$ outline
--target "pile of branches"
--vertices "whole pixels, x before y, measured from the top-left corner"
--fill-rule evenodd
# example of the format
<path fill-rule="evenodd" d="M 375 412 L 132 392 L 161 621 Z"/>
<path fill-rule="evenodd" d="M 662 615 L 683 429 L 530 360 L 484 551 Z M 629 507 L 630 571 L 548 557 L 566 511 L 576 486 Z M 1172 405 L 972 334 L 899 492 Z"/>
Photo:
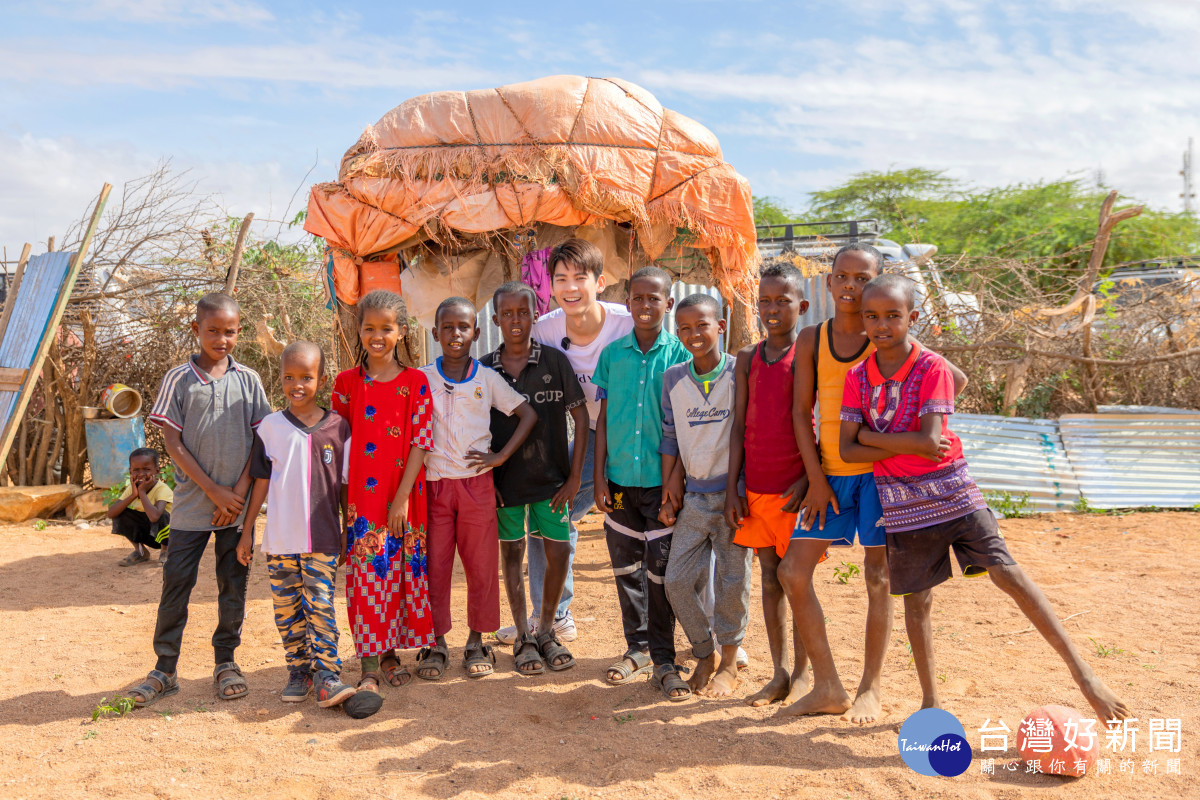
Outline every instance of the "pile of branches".
<path fill-rule="evenodd" d="M 984 258 L 963 258 L 943 271 L 953 291 L 972 294 L 978 301 L 978 313 L 954 305 L 953 296 L 936 292 L 927 300 L 926 315 L 939 322 L 922 335 L 930 346 L 946 354 L 967 372 L 972 382 L 959 402 L 961 411 L 1049 418 L 1070 413 L 1095 413 L 1101 405 L 1138 405 L 1200 409 L 1200 281 L 1186 279 L 1154 285 L 1107 279 L 1100 269 L 1113 226 L 1141 212 L 1140 206 L 1114 211 L 1115 191 L 1101 208 L 1097 237 L 1082 273 L 1066 274 L 1062 258 L 1023 262 Z"/>
<path fill-rule="evenodd" d="M 278 379 L 278 356 L 285 344 L 298 338 L 314 341 L 333 353 L 332 315 L 323 311 L 328 301 L 321 250 L 307 237 L 292 236 L 299 244 L 281 244 L 277 240 L 288 223 L 228 218 L 180 174 L 164 163 L 154 173 L 125 184 L 120 199 L 103 217 L 55 341 L 20 426 L 0 483 L 22 485 L 89 484 L 83 408 L 97 406 L 104 388 L 119 382 L 143 394 L 143 418 L 154 404 L 163 374 L 197 351 L 191 328 L 196 300 L 206 293 L 225 290 L 231 277 L 237 282 L 234 292 L 242 308 L 243 329 L 234 357 L 259 372 L 275 408 L 284 405 Z M 146 424 L 147 444 L 166 454 L 158 427 Z M 79 223 L 65 236 L 65 249 L 76 249 L 83 230 Z"/>

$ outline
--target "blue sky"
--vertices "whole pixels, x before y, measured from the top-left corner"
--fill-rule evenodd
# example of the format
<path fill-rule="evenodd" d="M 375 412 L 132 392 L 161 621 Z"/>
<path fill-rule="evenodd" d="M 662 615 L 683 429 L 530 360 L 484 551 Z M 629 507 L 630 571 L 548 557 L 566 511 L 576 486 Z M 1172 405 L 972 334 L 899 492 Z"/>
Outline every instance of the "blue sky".
<path fill-rule="evenodd" d="M 772 195 L 801 208 L 809 191 L 833 185 L 859 170 L 919 166 L 941 169 L 975 186 L 1103 172 L 1106 182 L 1157 207 L 1179 208 L 1181 154 L 1189 135 L 1200 135 L 1200 65 L 1195 56 L 1200 4 L 1191 0 L 1042 0 L 1035 2 L 840 0 L 836 2 L 391 3 L 344 4 L 161 0 L 44 0 L 4 4 L 0 17 L 0 242 L 12 255 L 26 239 L 41 244 L 87 210 L 87 201 L 105 179 L 118 186 L 168 157 L 229 213 L 279 219 L 315 161 L 308 183 L 334 179 L 340 157 L 366 127 L 408 97 L 434 90 L 483 88 L 559 73 L 620 77 L 647 87 L 668 107 L 702 121 L 719 137 L 727 160 L 748 177 L 756 194 Z M 302 188 L 291 212 L 305 203 Z"/>

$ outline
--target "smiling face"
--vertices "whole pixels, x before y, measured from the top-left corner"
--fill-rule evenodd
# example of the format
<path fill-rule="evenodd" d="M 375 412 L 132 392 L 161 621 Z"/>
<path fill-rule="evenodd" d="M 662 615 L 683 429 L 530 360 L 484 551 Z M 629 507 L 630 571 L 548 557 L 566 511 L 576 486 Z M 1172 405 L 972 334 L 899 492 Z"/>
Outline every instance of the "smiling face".
<path fill-rule="evenodd" d="M 758 314 L 769 335 L 786 335 L 795 328 L 800 316 L 808 309 L 808 302 L 803 299 L 801 291 L 792 282 L 780 277 L 769 276 L 760 279 L 758 301 Z"/>
<path fill-rule="evenodd" d="M 142 482 L 152 483 L 157 479 L 159 472 L 158 466 L 153 458 L 149 456 L 136 456 L 129 459 L 130 475 L 130 479 L 131 483 L 136 484 Z"/>
<path fill-rule="evenodd" d="M 694 359 L 702 358 L 718 349 L 720 337 L 726 330 L 726 323 L 714 311 L 711 307 L 704 305 L 693 305 L 677 310 L 675 318 L 677 336 Z"/>
<path fill-rule="evenodd" d="M 470 358 L 470 347 L 480 334 L 476 321 L 476 315 L 472 310 L 459 305 L 453 305 L 442 309 L 437 313 L 433 335 L 442 348 L 444 356 L 454 360 Z"/>
<path fill-rule="evenodd" d="M 363 311 L 359 327 L 360 342 L 368 356 L 379 359 L 393 357 L 398 343 L 407 333 L 407 325 L 400 322 L 393 311 L 379 309 L 368 309 Z"/>
<path fill-rule="evenodd" d="M 670 295 L 670 288 L 664 281 L 654 278 L 636 278 L 630 282 L 627 306 L 633 317 L 634 328 L 645 331 L 656 331 L 661 327 L 663 318 L 672 307 L 674 302 Z"/>
<path fill-rule="evenodd" d="M 865 331 L 877 350 L 885 351 L 905 344 L 911 327 L 917 320 L 919 313 L 913 309 L 904 292 L 896 288 L 873 286 L 862 295 L 861 305 Z"/>
<path fill-rule="evenodd" d="M 197 339 L 201 352 L 213 364 L 219 363 L 229 356 L 236 345 L 240 328 L 240 316 L 236 311 L 229 309 L 216 309 L 205 313 L 192 322 L 192 330 Z"/>
<path fill-rule="evenodd" d="M 605 288 L 605 279 L 603 275 L 595 276 L 586 269 L 564 259 L 560 259 L 555 262 L 552 277 L 552 293 L 560 308 L 569 316 L 575 316 L 586 313 L 596 303 L 598 294 Z"/>
<path fill-rule="evenodd" d="M 318 393 L 323 387 L 327 379 L 321 370 L 321 360 L 319 352 L 300 351 L 288 354 L 281 364 L 281 373 L 280 378 L 283 392 L 293 409 L 301 408 L 307 409 L 314 403 Z"/>
<path fill-rule="evenodd" d="M 861 298 L 863 287 L 880 274 L 879 264 L 870 254 L 862 251 L 849 250 L 841 254 L 836 260 L 831 271 L 826 280 L 826 284 L 833 298 L 836 307 L 839 312 L 849 314 L 857 314 L 861 312 Z"/>
<path fill-rule="evenodd" d="M 496 299 L 493 321 L 500 330 L 504 343 L 512 345 L 523 344 L 529 340 L 536 315 L 530 297 L 525 292 L 505 292 Z"/>

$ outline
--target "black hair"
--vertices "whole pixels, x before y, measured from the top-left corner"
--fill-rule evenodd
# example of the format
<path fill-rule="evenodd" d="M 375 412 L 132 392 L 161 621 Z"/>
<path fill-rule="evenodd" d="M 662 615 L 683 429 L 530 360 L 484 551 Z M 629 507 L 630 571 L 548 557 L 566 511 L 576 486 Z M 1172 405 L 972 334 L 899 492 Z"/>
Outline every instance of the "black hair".
<path fill-rule="evenodd" d="M 442 312 L 451 308 L 460 308 L 468 312 L 472 317 L 477 319 L 478 312 L 474 305 L 469 299 L 459 296 L 453 296 L 445 299 L 438 305 L 434 315 L 435 327 L 438 323 Z"/>
<path fill-rule="evenodd" d="M 760 271 L 760 280 L 767 278 L 779 279 L 792 286 L 803 300 L 804 299 L 803 280 L 803 274 L 794 266 L 784 263 L 773 263 Z"/>
<path fill-rule="evenodd" d="M 227 294 L 220 292 L 214 292 L 202 296 L 197 302 L 195 319 L 199 323 L 206 315 L 217 312 L 226 312 L 238 315 L 240 320 L 240 306 L 234 298 Z"/>
<path fill-rule="evenodd" d="M 360 298 L 356 306 L 357 315 L 360 325 L 365 312 L 370 311 L 392 312 L 398 325 L 402 326 L 404 333 L 401 338 L 403 342 L 409 363 L 416 363 L 417 359 L 413 341 L 413 330 L 409 323 L 409 317 L 406 304 L 399 294 L 378 288 Z M 367 353 L 361 342 L 361 337 L 356 337 L 356 363 L 362 365 L 366 361 Z M 393 354 L 399 364 L 405 363 L 400 357 L 399 344 Z"/>
<path fill-rule="evenodd" d="M 528 285 L 522 282 L 513 280 L 506 282 L 501 285 L 494 291 L 492 299 L 493 309 L 497 309 L 499 297 L 506 294 L 512 294 L 525 296 L 528 300 L 531 312 L 536 318 L 537 312 L 537 297 L 535 291 Z"/>
<path fill-rule="evenodd" d="M 152 459 L 157 468 L 159 465 L 160 453 L 154 448 L 143 447 L 132 450 L 128 456 L 130 463 L 135 458 L 143 458 L 148 457 Z"/>
<path fill-rule="evenodd" d="M 876 266 L 876 274 L 879 275 L 883 274 L 884 262 L 883 254 L 873 245 L 863 242 L 854 242 L 841 247 L 835 254 L 830 266 L 835 266 L 838 258 L 845 253 L 850 252 L 861 252 L 874 259 Z"/>
<path fill-rule="evenodd" d="M 865 302 L 868 292 L 877 291 L 898 293 L 904 300 L 909 311 L 914 310 L 916 303 L 915 283 L 905 276 L 893 273 L 878 276 L 867 283 L 862 290 L 862 297 Z"/>
<path fill-rule="evenodd" d="M 632 287 L 633 282 L 637 280 L 653 280 L 660 281 L 663 285 L 664 291 L 669 295 L 673 282 L 671 275 L 661 268 L 654 266 L 646 266 L 639 269 L 632 274 L 629 280 L 630 287 Z"/>
<path fill-rule="evenodd" d="M 675 307 L 675 311 L 676 315 L 683 310 L 694 307 L 708 310 L 712 312 L 717 319 L 722 319 L 721 305 L 715 298 L 708 294 L 704 293 L 694 293 L 683 298 Z"/>
<path fill-rule="evenodd" d="M 603 272 L 604 263 L 602 251 L 590 242 L 577 238 L 572 238 L 561 243 L 552 250 L 548 260 L 548 270 L 552 279 L 559 261 L 575 265 L 591 274 L 595 279 L 599 279 Z"/>
<path fill-rule="evenodd" d="M 324 351 L 320 346 L 312 342 L 301 340 L 297 340 L 286 346 L 280 354 L 280 366 L 282 371 L 284 363 L 290 358 L 298 355 L 317 356 L 319 362 L 318 379 L 325 374 L 326 362 Z"/>

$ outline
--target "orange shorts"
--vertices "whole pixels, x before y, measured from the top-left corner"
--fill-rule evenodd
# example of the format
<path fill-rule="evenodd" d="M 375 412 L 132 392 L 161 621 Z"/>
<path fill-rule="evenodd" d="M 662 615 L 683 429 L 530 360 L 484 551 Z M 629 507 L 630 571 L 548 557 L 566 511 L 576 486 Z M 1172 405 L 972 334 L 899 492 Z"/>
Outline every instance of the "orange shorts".
<path fill-rule="evenodd" d="M 755 549 L 771 546 L 775 548 L 777 554 L 781 559 L 785 554 L 796 524 L 797 514 L 783 511 L 786 500 L 782 494 L 763 494 L 747 491 L 746 495 L 749 508 L 749 512 L 735 532 L 733 539 L 734 544 Z"/>

